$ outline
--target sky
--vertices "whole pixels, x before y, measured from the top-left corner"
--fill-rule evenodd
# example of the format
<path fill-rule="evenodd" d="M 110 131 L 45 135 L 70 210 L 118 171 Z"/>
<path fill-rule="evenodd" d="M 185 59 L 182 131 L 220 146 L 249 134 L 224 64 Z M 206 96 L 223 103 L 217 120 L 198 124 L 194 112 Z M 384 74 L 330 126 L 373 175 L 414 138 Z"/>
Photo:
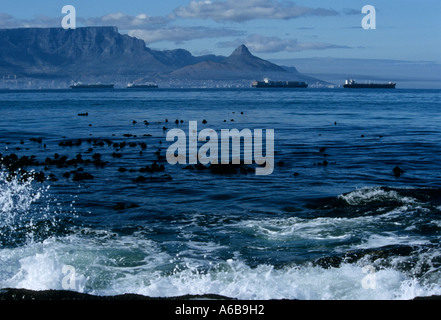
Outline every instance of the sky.
<path fill-rule="evenodd" d="M 86 26 L 117 26 L 120 32 L 143 39 L 148 47 L 161 50 L 168 49 L 184 48 L 196 55 L 209 54 L 228 55 L 242 43 L 248 46 L 252 53 L 264 59 L 287 59 L 317 57 L 348 58 L 355 59 L 391 59 L 396 60 L 441 62 L 441 1 L 437 0 L 412 1 L 408 0 L 343 0 L 339 1 L 319 0 L 161 0 L 150 1 L 146 0 L 113 0 L 101 1 L 79 0 L 21 0 L 17 1 L 3 0 L 0 6 L 0 28 L 35 27 L 60 27 L 63 16 L 61 10 L 64 5 L 72 5 L 76 8 L 77 27 Z M 364 5 L 373 5 L 376 10 L 376 29 L 363 30 L 361 22 L 366 15 L 361 12 Z"/>

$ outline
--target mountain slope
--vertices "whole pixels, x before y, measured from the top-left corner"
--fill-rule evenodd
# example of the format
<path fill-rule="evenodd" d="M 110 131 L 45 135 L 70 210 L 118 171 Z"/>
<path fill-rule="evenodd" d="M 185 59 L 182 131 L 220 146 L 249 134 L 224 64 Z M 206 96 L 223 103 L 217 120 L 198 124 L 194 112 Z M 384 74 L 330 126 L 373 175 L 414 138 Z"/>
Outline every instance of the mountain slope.
<path fill-rule="evenodd" d="M 119 72 L 141 74 L 148 72 L 172 69 L 156 59 L 151 50 L 145 47 L 144 41 L 118 33 L 117 29 L 113 27 L 88 27 L 71 30 L 66 30 L 59 28 L 29 28 L 0 30 L 0 66 L 5 66 L 5 71 L 25 76 L 49 76 L 60 77 L 78 74 L 102 74 Z"/>
<path fill-rule="evenodd" d="M 247 47 L 245 45 L 241 45 L 228 57 L 223 58 L 218 61 L 205 61 L 191 65 L 186 66 L 171 73 L 171 76 L 176 77 L 181 77 L 191 79 L 210 79 L 217 80 L 240 79 L 250 79 L 261 78 L 266 76 L 275 75 L 278 77 L 287 75 L 288 71 L 283 68 L 268 61 L 259 58 L 251 54 Z"/>
<path fill-rule="evenodd" d="M 188 80 L 200 81 L 204 80 L 221 81 L 254 80 L 268 77 L 279 80 L 304 80 L 305 76 L 299 73 L 295 69 L 289 70 L 270 62 L 254 56 L 245 45 L 241 45 L 228 57 L 212 55 L 194 56 L 189 52 L 182 49 L 160 51 L 147 48 L 144 41 L 127 35 L 120 34 L 116 27 L 85 27 L 72 30 L 65 30 L 61 28 L 34 28 L 4 29 L 0 30 L 0 79 L 32 79 L 36 81 L 48 81 L 69 82 L 78 80 L 91 82 L 104 81 L 124 85 L 134 80 L 151 80 L 186 84 Z"/>
<path fill-rule="evenodd" d="M 277 72 L 287 72 L 284 68 L 270 62 L 257 57 L 251 54 L 249 50 L 245 45 L 240 45 L 224 62 L 229 65 L 234 66 L 239 69 L 244 70 L 260 71 Z"/>

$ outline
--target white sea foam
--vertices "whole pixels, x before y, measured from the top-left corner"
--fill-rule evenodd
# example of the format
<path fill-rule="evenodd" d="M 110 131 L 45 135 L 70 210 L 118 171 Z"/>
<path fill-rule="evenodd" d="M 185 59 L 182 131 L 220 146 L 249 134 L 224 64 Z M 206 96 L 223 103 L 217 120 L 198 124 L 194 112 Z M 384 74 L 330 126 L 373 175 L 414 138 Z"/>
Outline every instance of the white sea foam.
<path fill-rule="evenodd" d="M 29 244 L 20 248 L 0 250 L 0 265 L 2 272 L 0 279 L 0 287 L 25 288 L 36 290 L 53 289 L 63 289 L 63 280 L 66 276 L 62 267 L 68 265 L 75 268 L 75 291 L 86 292 L 99 295 L 111 295 L 129 293 L 135 293 L 155 297 L 171 297 L 189 294 L 217 294 L 242 299 L 331 299 L 335 300 L 384 299 L 411 299 L 417 296 L 426 296 L 441 293 L 441 287 L 439 283 L 439 271 L 433 269 L 431 281 L 420 281 L 409 274 L 392 267 L 376 270 L 372 275 L 375 281 L 373 287 L 365 288 L 364 279 L 368 276 L 361 261 L 352 264 L 344 263 L 337 268 L 326 268 L 310 265 L 293 265 L 277 269 L 265 263 L 252 268 L 238 257 L 209 264 L 199 259 L 176 259 L 160 249 L 159 245 L 147 239 L 137 239 L 132 236 L 116 237 L 86 238 L 73 235 L 62 238 L 53 238 L 40 243 Z"/>
<path fill-rule="evenodd" d="M 364 249 L 373 248 L 377 248 L 394 245 L 421 245 L 429 243 L 429 240 L 418 236 L 400 236 L 393 233 L 385 232 L 381 234 L 375 234 L 371 235 L 361 244 L 354 247 L 357 248 Z"/>
<path fill-rule="evenodd" d="M 356 230 L 361 226 L 365 226 L 369 224 L 375 224 L 379 219 L 376 217 L 337 218 L 327 218 L 327 217 L 312 219 L 293 217 L 283 219 L 278 218 L 274 219 L 249 220 L 238 223 L 234 227 L 258 238 L 262 238 L 275 241 L 281 241 L 288 240 L 292 241 L 313 240 L 321 241 L 336 240 L 341 240 L 348 239 L 356 235 L 361 235 Z"/>
<path fill-rule="evenodd" d="M 361 188 L 343 195 L 340 195 L 339 198 L 346 201 L 350 205 L 358 205 L 367 204 L 371 202 L 384 201 L 398 201 L 404 204 L 412 204 L 416 202 L 416 200 L 410 197 L 404 197 L 399 195 L 396 191 L 392 190 L 386 190 L 380 187 L 364 187 L 366 188 Z"/>

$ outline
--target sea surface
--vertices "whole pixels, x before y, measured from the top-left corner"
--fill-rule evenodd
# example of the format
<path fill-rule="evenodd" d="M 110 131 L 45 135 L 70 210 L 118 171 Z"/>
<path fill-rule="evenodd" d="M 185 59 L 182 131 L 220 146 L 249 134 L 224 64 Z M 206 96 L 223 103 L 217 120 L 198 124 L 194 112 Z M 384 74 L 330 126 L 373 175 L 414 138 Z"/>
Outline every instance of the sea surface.
<path fill-rule="evenodd" d="M 362 300 L 371 299 L 408 299 L 441 294 L 441 90 L 355 90 L 333 89 L 267 90 L 245 89 L 164 89 L 137 91 L 115 89 L 98 91 L 64 90 L 6 91 L 0 93 L 0 288 L 22 288 L 34 290 L 63 289 L 103 296 L 131 293 L 154 297 L 215 294 L 238 299 Z M 198 121 L 198 130 L 209 128 L 219 133 L 224 129 L 275 129 L 275 168 L 270 176 L 255 175 L 253 165 L 241 166 L 227 172 L 212 170 L 208 166 L 170 165 L 166 160 L 166 152 L 172 142 L 166 140 L 168 130 L 178 128 L 189 134 L 189 121 Z"/>

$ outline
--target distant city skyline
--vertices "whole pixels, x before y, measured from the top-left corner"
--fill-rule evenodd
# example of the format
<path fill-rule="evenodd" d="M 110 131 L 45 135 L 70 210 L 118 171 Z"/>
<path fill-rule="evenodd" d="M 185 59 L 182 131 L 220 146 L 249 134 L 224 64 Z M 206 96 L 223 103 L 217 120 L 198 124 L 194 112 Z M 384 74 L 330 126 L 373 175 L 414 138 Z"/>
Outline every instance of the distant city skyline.
<path fill-rule="evenodd" d="M 75 6 L 77 15 L 77 26 L 108 25 L 117 26 L 121 33 L 125 33 L 143 39 L 149 47 L 162 50 L 167 49 L 184 48 L 196 55 L 211 53 L 212 54 L 226 55 L 243 42 L 254 53 L 265 59 L 285 59 L 315 57 L 324 57 L 366 59 L 384 59 L 441 62 L 441 21 L 441 2 L 437 0 L 408 1 L 350 0 L 337 1 L 313 0 L 286 1 L 280 0 L 240 0 L 185 1 L 179 0 L 149 1 L 135 0 L 130 1 L 110 0 L 104 3 L 95 1 L 75 0 L 64 3 L 56 0 L 38 1 L 23 0 L 3 2 L 0 11 L 0 28 L 33 27 L 61 27 L 61 8 L 68 4 Z M 377 9 L 377 30 L 363 30 L 360 23 L 365 15 L 361 11 L 362 7 L 369 4 Z"/>

